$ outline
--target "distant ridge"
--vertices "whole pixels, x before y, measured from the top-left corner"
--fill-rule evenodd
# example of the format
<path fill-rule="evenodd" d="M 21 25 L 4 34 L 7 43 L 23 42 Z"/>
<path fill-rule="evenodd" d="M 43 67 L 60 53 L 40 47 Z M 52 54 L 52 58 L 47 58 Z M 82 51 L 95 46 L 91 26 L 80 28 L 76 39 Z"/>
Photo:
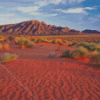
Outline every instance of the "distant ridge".
<path fill-rule="evenodd" d="M 100 34 L 100 31 L 87 29 L 82 31 L 84 33 L 96 33 Z"/>
<path fill-rule="evenodd" d="M 33 35 L 38 36 L 53 35 L 75 35 L 82 34 L 87 32 L 91 32 L 89 31 L 83 31 L 83 33 L 80 31 L 73 29 L 71 29 L 67 27 L 62 27 L 60 26 L 58 27 L 54 25 L 48 25 L 44 22 L 40 22 L 36 20 L 29 20 L 31 21 L 27 21 L 15 24 L 1 25 L 0 28 L 0 34 L 3 35 Z M 96 30 L 95 32 L 97 33 Z"/>

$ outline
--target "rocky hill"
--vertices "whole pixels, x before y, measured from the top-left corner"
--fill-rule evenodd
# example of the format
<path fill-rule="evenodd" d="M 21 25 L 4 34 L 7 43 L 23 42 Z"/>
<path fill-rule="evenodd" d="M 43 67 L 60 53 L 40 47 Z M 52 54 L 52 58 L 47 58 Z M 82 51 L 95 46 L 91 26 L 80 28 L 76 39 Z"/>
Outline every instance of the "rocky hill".
<path fill-rule="evenodd" d="M 43 35 L 41 36 L 46 35 L 63 35 L 72 34 L 70 35 L 75 34 L 81 34 L 83 33 L 77 30 L 71 29 L 67 27 L 62 27 L 60 26 L 58 27 L 54 25 L 48 25 L 44 22 L 40 22 L 36 20 L 29 20 L 31 21 L 27 21 L 16 24 L 2 25 L 0 27 L 0 34 L 5 35 Z"/>

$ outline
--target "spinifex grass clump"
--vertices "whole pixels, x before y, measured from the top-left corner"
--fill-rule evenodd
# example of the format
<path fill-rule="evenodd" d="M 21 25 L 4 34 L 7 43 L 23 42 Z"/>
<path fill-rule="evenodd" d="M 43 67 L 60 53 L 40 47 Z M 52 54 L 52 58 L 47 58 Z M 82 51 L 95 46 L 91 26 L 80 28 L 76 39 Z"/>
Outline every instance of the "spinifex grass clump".
<path fill-rule="evenodd" d="M 37 41 L 37 43 L 44 42 L 48 42 L 48 40 L 44 38 L 39 38 L 41 39 L 37 39 L 36 43 Z"/>
<path fill-rule="evenodd" d="M 17 42 L 18 45 L 21 45 L 22 48 L 23 46 L 28 48 L 32 47 L 34 43 L 27 39 L 19 39 Z"/>
<path fill-rule="evenodd" d="M 97 56 L 97 62 L 100 67 L 100 52 Z"/>
<path fill-rule="evenodd" d="M 91 51 L 93 51 L 97 50 L 97 44 L 93 43 L 91 43 L 89 44 L 87 49 Z"/>
<path fill-rule="evenodd" d="M 76 46 L 80 47 L 78 46 L 82 46 L 90 51 L 94 51 L 97 50 L 97 44 L 93 43 L 81 42 Z"/>
<path fill-rule="evenodd" d="M 89 44 L 90 43 L 85 42 L 81 42 L 77 44 L 78 48 L 80 46 L 86 47 L 84 48 L 88 48 Z"/>
<path fill-rule="evenodd" d="M 81 46 L 81 48 L 80 46 L 77 50 L 73 51 L 71 55 L 72 55 L 72 57 L 76 59 L 77 58 L 80 56 L 82 56 L 86 57 L 87 55 L 88 50 L 85 48 Z"/>
<path fill-rule="evenodd" d="M 76 59 L 77 58 L 80 56 L 86 57 L 88 52 L 89 51 L 85 48 L 81 46 L 82 47 L 80 47 L 76 50 L 71 53 L 70 53 L 68 49 L 66 52 L 62 53 L 64 54 L 60 57 L 72 58 Z"/>
<path fill-rule="evenodd" d="M 72 58 L 72 56 L 68 50 L 66 52 L 65 51 L 61 57 L 64 58 Z"/>
<path fill-rule="evenodd" d="M 10 43 L 5 43 L 3 47 L 5 50 L 9 50 L 10 49 L 9 44 Z"/>
<path fill-rule="evenodd" d="M 1 42 L 0 45 L 0 49 L 3 49 L 3 46 Z"/>
<path fill-rule="evenodd" d="M 51 43 L 56 43 L 56 40 L 52 40 Z"/>
<path fill-rule="evenodd" d="M 8 38 L 10 41 L 14 40 L 14 38 L 15 37 L 11 36 Z"/>
<path fill-rule="evenodd" d="M 16 60 L 18 57 L 16 54 L 5 53 L 2 58 L 2 60 L 1 58 L 2 63 L 6 63 L 10 61 Z"/>

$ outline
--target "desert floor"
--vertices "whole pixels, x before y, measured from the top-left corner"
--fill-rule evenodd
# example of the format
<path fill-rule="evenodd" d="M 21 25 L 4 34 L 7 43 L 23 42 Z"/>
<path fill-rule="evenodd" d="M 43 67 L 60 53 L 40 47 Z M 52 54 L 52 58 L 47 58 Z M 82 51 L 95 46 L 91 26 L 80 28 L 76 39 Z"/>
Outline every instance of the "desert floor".
<path fill-rule="evenodd" d="M 88 62 L 75 60 L 67 59 L 63 59 L 59 57 L 62 53 L 63 52 L 67 50 L 74 50 L 77 48 L 75 47 L 60 46 L 62 52 L 56 52 L 57 56 L 53 58 L 49 58 L 48 56 L 50 52 L 54 52 L 57 48 L 59 45 L 43 43 L 36 44 L 30 49 L 21 50 L 18 45 L 17 47 L 13 41 L 10 45 L 12 49 L 10 50 L 0 50 L 0 57 L 6 52 L 18 55 L 18 59 L 15 61 L 4 64 L 0 63 L 0 100 L 100 100 L 100 67 L 99 69 L 92 67 L 92 65 Z"/>

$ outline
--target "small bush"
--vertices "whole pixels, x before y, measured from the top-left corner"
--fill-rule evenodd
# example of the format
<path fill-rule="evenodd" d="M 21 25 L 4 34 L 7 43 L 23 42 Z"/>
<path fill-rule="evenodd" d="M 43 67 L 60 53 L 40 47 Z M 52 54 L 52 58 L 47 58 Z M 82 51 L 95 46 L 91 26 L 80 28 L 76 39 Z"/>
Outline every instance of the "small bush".
<path fill-rule="evenodd" d="M 2 58 L 1 61 L 4 63 L 6 63 L 10 61 L 16 60 L 18 57 L 16 54 L 5 53 Z"/>
<path fill-rule="evenodd" d="M 56 40 L 52 40 L 51 43 L 56 43 Z"/>
<path fill-rule="evenodd" d="M 88 48 L 89 44 L 90 43 L 85 42 L 81 42 L 77 44 L 78 48 L 80 46 L 86 47 L 84 48 Z"/>
<path fill-rule="evenodd" d="M 70 58 L 72 58 L 72 56 L 68 50 L 66 52 L 65 51 L 61 57 Z"/>
<path fill-rule="evenodd" d="M 11 36 L 8 38 L 10 41 L 14 40 L 14 38 L 15 37 Z"/>
<path fill-rule="evenodd" d="M 76 51 L 73 51 L 71 55 L 73 56 L 71 57 L 75 59 L 78 58 L 81 54 L 79 50 L 78 50 L 74 50 Z"/>
<path fill-rule="evenodd" d="M 6 42 L 8 40 L 6 39 L 3 41 Z"/>
<path fill-rule="evenodd" d="M 87 48 L 89 49 L 87 50 L 94 51 L 97 49 L 97 45 L 93 43 L 90 43 Z"/>
<path fill-rule="evenodd" d="M 3 47 L 5 50 L 9 50 L 9 48 L 10 48 L 8 43 L 5 43 Z"/>
<path fill-rule="evenodd" d="M 77 42 L 73 42 L 72 45 L 73 46 L 77 44 Z"/>
<path fill-rule="evenodd" d="M 32 47 L 34 44 L 34 43 L 29 40 L 25 39 L 19 39 L 17 42 L 18 45 L 24 46 L 28 48 Z"/>
<path fill-rule="evenodd" d="M 97 56 L 97 61 L 99 62 L 97 62 L 99 66 L 100 64 L 100 52 Z"/>
<path fill-rule="evenodd" d="M 81 56 L 87 56 L 87 54 L 88 50 L 82 46 L 81 45 L 78 49 L 78 51 L 79 51 Z"/>
<path fill-rule="evenodd" d="M 3 47 L 2 43 L 0 43 L 0 49 L 4 48 Z"/>

